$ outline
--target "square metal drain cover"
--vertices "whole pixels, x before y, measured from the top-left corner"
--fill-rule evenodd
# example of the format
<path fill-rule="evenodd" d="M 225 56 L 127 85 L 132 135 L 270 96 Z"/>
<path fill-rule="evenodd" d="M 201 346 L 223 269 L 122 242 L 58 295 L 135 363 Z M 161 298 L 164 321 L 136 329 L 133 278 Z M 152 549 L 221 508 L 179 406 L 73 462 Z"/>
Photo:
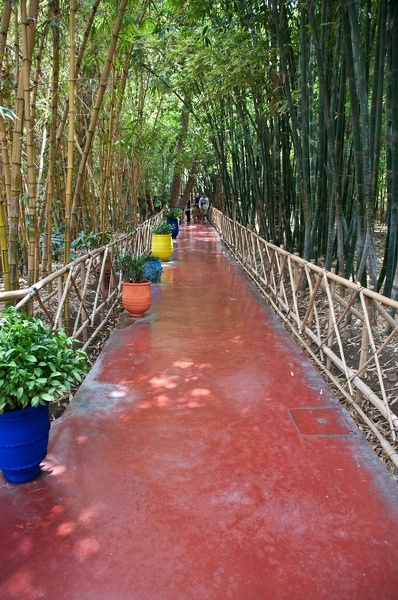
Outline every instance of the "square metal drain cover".
<path fill-rule="evenodd" d="M 296 409 L 291 409 L 288 411 L 294 423 L 300 434 L 305 435 L 331 436 L 348 435 L 355 433 L 348 426 L 342 414 L 339 409 L 329 408 L 300 408 Z"/>

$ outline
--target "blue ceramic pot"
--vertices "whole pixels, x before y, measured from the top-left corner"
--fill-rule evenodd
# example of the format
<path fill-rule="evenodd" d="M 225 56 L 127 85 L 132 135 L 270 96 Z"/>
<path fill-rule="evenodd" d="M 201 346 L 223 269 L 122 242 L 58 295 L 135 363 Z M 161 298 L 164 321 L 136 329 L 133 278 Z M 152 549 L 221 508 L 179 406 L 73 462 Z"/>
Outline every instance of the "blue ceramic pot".
<path fill-rule="evenodd" d="M 159 260 L 149 261 L 145 263 L 144 268 L 144 275 L 147 279 L 153 283 L 157 283 L 161 280 L 162 268 L 160 258 Z"/>
<path fill-rule="evenodd" d="M 50 425 L 48 404 L 35 407 L 30 407 L 16 411 L 6 412 L 0 415 L 0 467 L 6 480 L 12 483 L 24 483 L 37 477 L 40 473 L 40 465 L 47 453 Z"/>
<path fill-rule="evenodd" d="M 173 226 L 172 237 L 174 239 L 178 236 L 179 230 L 178 218 L 167 218 L 167 223 L 168 223 Z"/>

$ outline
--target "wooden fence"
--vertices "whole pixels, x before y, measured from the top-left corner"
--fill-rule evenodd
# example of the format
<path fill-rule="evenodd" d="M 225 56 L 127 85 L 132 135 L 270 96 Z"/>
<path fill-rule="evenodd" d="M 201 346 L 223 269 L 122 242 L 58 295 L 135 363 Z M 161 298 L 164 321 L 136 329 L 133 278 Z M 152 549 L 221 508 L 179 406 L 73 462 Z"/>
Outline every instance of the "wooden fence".
<path fill-rule="evenodd" d="M 398 446 L 397 441 L 398 417 L 394 411 L 398 411 L 398 344 L 397 340 L 398 322 L 395 318 L 398 303 L 356 283 L 339 276 L 267 242 L 256 234 L 212 208 L 210 212 L 211 221 L 231 253 L 300 343 L 358 414 L 365 425 L 364 430 L 370 430 L 396 467 L 398 467 Z"/>
<path fill-rule="evenodd" d="M 395 318 L 398 303 L 320 267 L 267 242 L 252 231 L 233 221 L 212 207 L 209 217 L 231 253 L 311 357 L 358 414 L 365 425 L 373 434 L 394 465 L 398 467 L 397 417 L 398 405 L 398 322 Z M 162 213 L 138 226 L 135 231 L 78 258 L 32 286 L 10 292 L 0 292 L 0 303 L 13 301 L 20 308 L 29 306 L 29 311 L 39 315 L 54 328 L 65 327 L 70 334 L 81 341 L 83 349 L 87 350 L 120 307 L 121 279 L 114 271 L 113 262 L 116 253 L 130 250 L 137 255 L 149 251 L 151 240 L 151 226 L 164 218 Z M 68 322 L 63 318 L 68 314 Z"/>
<path fill-rule="evenodd" d="M 0 303 L 15 302 L 17 308 L 29 308 L 29 313 L 41 316 L 53 329 L 64 327 L 70 335 L 81 341 L 83 350 L 87 350 L 107 324 L 111 316 L 117 312 L 121 293 L 121 276 L 115 273 L 113 264 L 115 255 L 129 250 L 135 254 L 149 252 L 151 247 L 151 226 L 164 219 L 163 212 L 139 225 L 133 233 L 122 236 L 107 245 L 80 256 L 67 265 L 29 287 L 13 291 L 0 293 Z M 68 315 L 67 322 L 64 315 Z"/>

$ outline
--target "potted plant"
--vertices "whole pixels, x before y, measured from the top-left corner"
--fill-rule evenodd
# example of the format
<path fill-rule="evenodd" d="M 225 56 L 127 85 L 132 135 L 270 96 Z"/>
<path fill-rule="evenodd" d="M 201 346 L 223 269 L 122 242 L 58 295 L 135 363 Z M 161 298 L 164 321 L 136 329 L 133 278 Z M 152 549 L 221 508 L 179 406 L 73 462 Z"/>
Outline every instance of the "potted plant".
<path fill-rule="evenodd" d="M 163 221 L 152 227 L 152 245 L 151 250 L 153 254 L 158 256 L 161 261 L 167 261 L 171 256 L 173 251 L 172 238 L 172 234 L 173 228 L 170 224 L 165 221 Z"/>
<path fill-rule="evenodd" d="M 146 275 L 144 268 L 146 260 L 144 256 L 134 256 L 129 250 L 122 255 L 117 255 L 115 262 L 115 269 L 121 273 L 122 281 L 122 304 L 132 317 L 140 317 L 144 315 L 151 306 L 151 282 Z"/>
<path fill-rule="evenodd" d="M 146 254 L 142 255 L 144 262 L 144 274 L 147 279 L 153 283 L 157 283 L 160 282 L 163 269 L 162 270 L 161 262 L 158 256 L 154 255 L 151 252 Z"/>
<path fill-rule="evenodd" d="M 180 208 L 174 207 L 170 207 L 166 212 L 166 222 L 173 226 L 172 234 L 172 238 L 174 239 L 178 236 L 179 230 L 179 219 L 181 215 L 182 212 Z"/>
<path fill-rule="evenodd" d="M 47 454 L 50 424 L 49 417 L 49 403 L 59 400 L 64 393 L 70 391 L 72 385 L 81 381 L 89 367 L 86 353 L 77 348 L 77 342 L 74 338 L 68 337 L 64 330 L 51 330 L 39 317 L 30 317 L 13 307 L 8 307 L 0 317 L 0 467 L 6 480 L 12 483 L 23 483 L 35 478 L 40 474 L 40 464 Z"/>

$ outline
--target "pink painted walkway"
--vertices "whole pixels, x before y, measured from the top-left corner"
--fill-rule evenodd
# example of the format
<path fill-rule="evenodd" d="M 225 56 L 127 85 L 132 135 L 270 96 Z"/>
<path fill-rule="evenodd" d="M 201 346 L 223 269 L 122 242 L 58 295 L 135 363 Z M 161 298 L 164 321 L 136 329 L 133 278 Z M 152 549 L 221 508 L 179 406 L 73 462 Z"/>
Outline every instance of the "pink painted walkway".
<path fill-rule="evenodd" d="M 20 600 L 309 600 L 398 599 L 398 488 L 319 375 L 226 255 L 212 228 L 204 226 L 182 227 L 172 262 L 166 266 L 163 284 L 153 286 L 154 305 L 142 320 L 123 319 L 124 327 L 115 331 L 73 403 L 52 427 L 46 471 L 32 483 L 16 486 L 0 481 L 0 600 Z"/>

